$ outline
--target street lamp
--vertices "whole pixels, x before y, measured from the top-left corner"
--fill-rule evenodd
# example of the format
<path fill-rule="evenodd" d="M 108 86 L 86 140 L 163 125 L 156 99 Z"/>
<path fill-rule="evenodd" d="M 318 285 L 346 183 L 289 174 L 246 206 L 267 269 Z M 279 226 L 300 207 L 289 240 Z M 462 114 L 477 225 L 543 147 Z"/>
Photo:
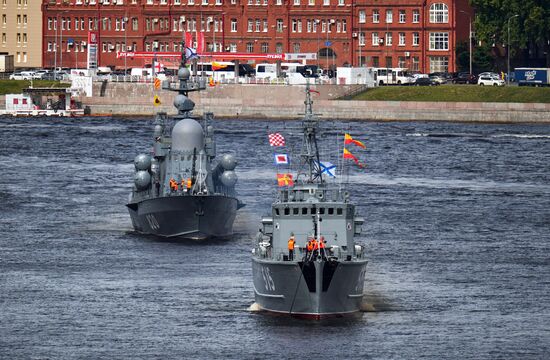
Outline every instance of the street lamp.
<path fill-rule="evenodd" d="M 510 21 L 511 19 L 519 16 L 519 13 L 508 18 L 507 23 L 508 21 L 508 32 L 507 51 L 507 85 L 509 85 L 510 77 Z"/>
<path fill-rule="evenodd" d="M 469 19 L 469 71 L 471 77 L 472 73 L 472 30 L 471 26 L 472 24 L 471 20 L 471 16 L 468 12 L 461 10 L 459 10 L 460 12 L 465 14 L 468 15 Z"/>

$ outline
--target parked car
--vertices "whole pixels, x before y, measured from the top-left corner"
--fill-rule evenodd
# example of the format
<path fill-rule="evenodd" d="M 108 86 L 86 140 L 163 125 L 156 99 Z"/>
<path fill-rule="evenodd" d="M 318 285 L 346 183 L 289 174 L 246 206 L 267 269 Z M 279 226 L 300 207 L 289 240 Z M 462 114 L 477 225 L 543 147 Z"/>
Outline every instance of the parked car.
<path fill-rule="evenodd" d="M 484 76 L 496 77 L 500 78 L 500 75 L 494 72 L 483 72 L 478 75 L 478 78 Z"/>
<path fill-rule="evenodd" d="M 478 80 L 478 84 L 481 86 L 487 85 L 488 86 L 504 86 L 505 84 L 504 80 L 501 79 L 497 76 L 491 76 L 483 75 L 485 76 L 480 76 Z"/>
<path fill-rule="evenodd" d="M 10 75 L 9 79 L 12 80 L 29 80 L 33 79 L 34 73 L 33 71 L 23 71 L 19 72 L 14 72 L 14 73 Z"/>
<path fill-rule="evenodd" d="M 39 70 L 35 72 L 33 76 L 34 79 L 45 79 L 50 72 L 49 70 Z"/>
<path fill-rule="evenodd" d="M 429 75 L 429 79 L 430 79 L 439 84 L 443 84 L 447 82 L 447 80 L 446 76 L 442 73 L 433 73 Z"/>
<path fill-rule="evenodd" d="M 474 75 L 467 72 L 461 72 L 451 79 L 452 84 L 477 84 L 478 77 Z"/>
<path fill-rule="evenodd" d="M 428 77 L 417 77 L 416 80 L 410 85 L 419 86 L 436 86 L 440 84 L 436 81 Z"/>

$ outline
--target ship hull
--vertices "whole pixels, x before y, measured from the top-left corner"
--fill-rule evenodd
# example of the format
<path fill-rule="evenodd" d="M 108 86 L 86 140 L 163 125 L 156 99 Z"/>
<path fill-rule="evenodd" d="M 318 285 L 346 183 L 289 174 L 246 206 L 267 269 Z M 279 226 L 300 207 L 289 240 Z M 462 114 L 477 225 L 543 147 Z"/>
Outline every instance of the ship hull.
<path fill-rule="evenodd" d="M 255 297 L 256 302 L 262 310 L 295 316 L 318 319 L 339 316 L 356 313 L 361 310 L 365 274 L 367 261 L 363 260 L 345 261 L 312 261 L 308 262 L 274 261 L 253 257 L 253 274 Z"/>
<path fill-rule="evenodd" d="M 139 232 L 168 238 L 179 237 L 192 239 L 221 238 L 231 236 L 233 232 L 233 226 L 239 202 L 236 198 L 220 195 L 206 195 L 204 196 L 176 196 L 147 199 L 140 202 L 127 204 L 134 229 Z"/>

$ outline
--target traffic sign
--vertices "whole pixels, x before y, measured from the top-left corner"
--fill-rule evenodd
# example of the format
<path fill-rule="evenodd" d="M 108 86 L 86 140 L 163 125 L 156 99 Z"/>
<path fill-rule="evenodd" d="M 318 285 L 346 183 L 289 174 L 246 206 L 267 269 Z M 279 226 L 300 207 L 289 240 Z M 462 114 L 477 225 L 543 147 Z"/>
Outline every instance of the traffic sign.
<path fill-rule="evenodd" d="M 332 44 L 332 42 L 327 40 L 325 43 L 325 46 L 330 47 Z"/>

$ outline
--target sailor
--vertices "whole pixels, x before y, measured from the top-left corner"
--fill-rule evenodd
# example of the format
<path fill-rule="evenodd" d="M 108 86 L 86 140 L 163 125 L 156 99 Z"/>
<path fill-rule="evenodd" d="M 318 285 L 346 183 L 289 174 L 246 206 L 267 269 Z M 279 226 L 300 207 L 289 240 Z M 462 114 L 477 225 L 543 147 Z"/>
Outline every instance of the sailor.
<path fill-rule="evenodd" d="M 288 257 L 290 261 L 292 261 L 294 257 L 295 238 L 294 234 L 295 233 L 291 232 L 290 237 L 288 241 L 288 249 L 289 253 Z"/>
<path fill-rule="evenodd" d="M 189 178 L 187 180 L 187 189 L 190 190 L 192 186 L 192 180 L 193 179 Z"/>
<path fill-rule="evenodd" d="M 182 191 L 185 191 L 186 185 L 186 179 L 184 178 L 182 178 L 181 183 L 181 187 Z"/>
<path fill-rule="evenodd" d="M 313 251 L 313 253 L 316 257 L 318 254 L 319 246 L 319 242 L 315 239 L 317 238 L 313 238 L 312 241 Z"/>
<path fill-rule="evenodd" d="M 178 183 L 172 178 L 170 178 L 169 183 L 170 189 L 175 192 L 176 191 L 178 190 Z"/>
<path fill-rule="evenodd" d="M 319 243 L 320 255 L 322 256 L 323 260 L 326 260 L 326 254 L 325 250 L 326 246 L 326 241 L 324 238 L 324 236 L 321 236 L 320 239 Z"/>
<path fill-rule="evenodd" d="M 306 258 L 308 258 L 312 252 L 313 250 L 313 239 L 310 237 L 308 237 L 308 240 L 306 246 Z"/>

